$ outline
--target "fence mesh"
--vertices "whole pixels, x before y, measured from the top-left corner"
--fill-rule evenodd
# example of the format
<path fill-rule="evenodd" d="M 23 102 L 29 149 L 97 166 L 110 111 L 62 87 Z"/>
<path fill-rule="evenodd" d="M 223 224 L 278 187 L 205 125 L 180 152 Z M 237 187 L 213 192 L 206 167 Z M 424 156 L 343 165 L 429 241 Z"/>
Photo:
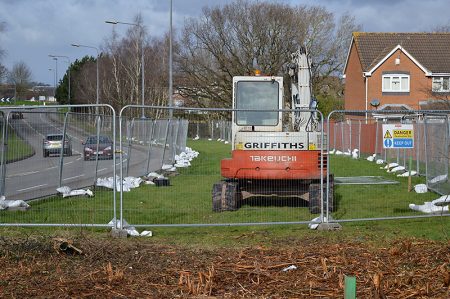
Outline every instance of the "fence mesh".
<path fill-rule="evenodd" d="M 450 186 L 448 177 L 449 161 L 449 124 L 447 115 L 436 116 L 435 114 L 430 116 L 426 116 L 425 121 L 426 145 L 427 173 L 427 184 L 429 188 L 441 194 L 450 194 Z"/>

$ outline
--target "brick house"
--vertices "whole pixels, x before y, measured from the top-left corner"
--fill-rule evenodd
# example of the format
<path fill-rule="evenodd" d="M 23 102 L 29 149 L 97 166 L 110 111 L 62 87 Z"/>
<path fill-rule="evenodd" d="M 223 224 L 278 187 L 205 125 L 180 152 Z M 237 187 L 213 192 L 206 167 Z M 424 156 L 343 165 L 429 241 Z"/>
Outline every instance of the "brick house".
<path fill-rule="evenodd" d="M 450 109 L 450 81 L 450 33 L 376 33 L 354 32 L 352 38 L 344 68 L 345 87 L 344 98 L 346 110 L 372 110 L 377 109 L 370 105 L 378 100 L 379 104 L 378 110 L 419 110 L 440 108 Z"/>

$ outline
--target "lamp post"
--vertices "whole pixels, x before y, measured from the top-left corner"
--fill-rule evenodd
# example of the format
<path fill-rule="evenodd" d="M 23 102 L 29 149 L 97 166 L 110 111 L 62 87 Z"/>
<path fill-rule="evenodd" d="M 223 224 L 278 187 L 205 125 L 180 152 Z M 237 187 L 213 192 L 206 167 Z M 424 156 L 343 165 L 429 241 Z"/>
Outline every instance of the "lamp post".
<path fill-rule="evenodd" d="M 58 58 L 54 57 L 53 58 L 54 62 L 55 60 L 55 88 L 56 90 L 56 86 L 58 82 Z"/>
<path fill-rule="evenodd" d="M 56 74 L 54 69 L 50 68 L 47 70 L 52 71 L 53 71 L 54 91 L 54 95 L 55 97 L 56 89 Z"/>
<path fill-rule="evenodd" d="M 99 59 L 99 53 L 100 53 L 98 48 L 93 46 L 84 45 L 78 44 L 71 44 L 71 46 L 77 47 L 81 47 L 94 49 L 97 51 L 96 68 L 96 105 L 100 104 L 99 103 L 99 71 L 98 67 Z M 98 105 L 96 108 L 96 114 L 98 114 Z"/>
<path fill-rule="evenodd" d="M 49 57 L 58 58 L 66 58 L 69 66 L 68 69 L 68 103 L 70 106 L 71 90 L 71 84 L 70 73 L 71 61 L 69 57 L 68 56 L 60 55 L 55 55 L 49 54 Z"/>
<path fill-rule="evenodd" d="M 170 19 L 169 38 L 169 107 L 172 108 L 173 106 L 173 99 L 172 95 L 173 91 L 172 69 L 172 19 L 172 0 L 170 0 Z M 169 108 L 169 118 L 172 118 L 173 114 L 173 110 Z"/>
<path fill-rule="evenodd" d="M 144 64 L 145 66 L 144 57 L 144 29 L 142 25 L 135 23 L 122 22 L 113 20 L 108 20 L 104 22 L 106 23 L 116 25 L 116 24 L 120 24 L 139 27 L 140 31 L 141 39 L 141 46 L 140 44 L 141 50 L 141 105 L 144 106 L 145 93 L 144 92 L 145 88 L 144 77 L 145 77 L 144 73 Z M 142 108 L 142 113 L 141 118 L 145 118 L 145 110 L 143 106 Z"/>

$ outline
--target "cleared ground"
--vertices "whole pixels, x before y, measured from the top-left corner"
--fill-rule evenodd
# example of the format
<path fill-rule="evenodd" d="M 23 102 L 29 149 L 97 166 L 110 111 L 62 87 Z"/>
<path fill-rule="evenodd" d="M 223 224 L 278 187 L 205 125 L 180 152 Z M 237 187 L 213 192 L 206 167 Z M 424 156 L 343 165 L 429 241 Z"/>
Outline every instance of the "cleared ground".
<path fill-rule="evenodd" d="M 60 251 L 61 241 L 49 237 L 7 238 L 0 239 L 0 297 L 5 298 L 137 298 L 334 298 L 343 298 L 344 275 L 354 275 L 357 279 L 357 298 L 448 298 L 450 277 L 449 269 L 450 255 L 450 244 L 414 239 L 404 239 L 383 245 L 378 243 L 347 240 L 343 242 L 331 242 L 319 237 L 296 239 L 271 239 L 256 246 L 227 248 L 203 249 L 170 245 L 156 245 L 149 239 L 120 240 L 116 239 L 77 237 L 72 245 L 81 250 L 83 254 L 75 254 L 69 250 Z M 252 233 L 235 236 L 240 239 L 252 238 Z M 296 266 L 294 270 L 282 271 L 289 266 Z"/>

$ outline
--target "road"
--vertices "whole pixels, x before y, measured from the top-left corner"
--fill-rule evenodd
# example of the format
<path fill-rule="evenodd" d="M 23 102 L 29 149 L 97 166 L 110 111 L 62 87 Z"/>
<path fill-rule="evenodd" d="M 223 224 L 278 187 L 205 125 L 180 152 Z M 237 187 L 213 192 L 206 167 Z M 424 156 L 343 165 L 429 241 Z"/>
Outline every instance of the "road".
<path fill-rule="evenodd" d="M 46 134 L 53 133 L 62 133 L 63 127 L 61 123 L 53 121 L 48 112 L 34 112 L 25 114 L 23 119 L 10 120 L 11 125 L 17 133 L 34 148 L 35 153 L 32 157 L 6 165 L 6 174 L 5 195 L 7 199 L 14 199 L 29 200 L 56 194 L 56 189 L 59 184 L 59 174 L 60 156 L 43 157 L 42 146 L 42 141 Z M 96 161 L 84 161 L 82 153 L 83 149 L 82 141 L 89 135 L 79 128 L 75 125 L 69 125 L 66 132 L 72 140 L 73 156 L 64 156 L 63 165 L 62 185 L 75 189 L 94 185 L 95 177 Z M 147 163 L 147 148 L 143 146 L 133 146 L 133 150 L 129 164 L 129 175 L 137 176 L 145 174 Z M 113 173 L 113 160 L 99 160 L 97 171 L 97 177 L 110 177 Z M 152 157 L 150 165 L 150 170 L 160 169 L 160 155 L 152 152 Z M 126 166 L 128 148 L 124 147 L 124 161 Z M 118 154 L 116 160 L 116 166 L 120 163 Z M 118 176 L 120 168 L 116 167 Z"/>

